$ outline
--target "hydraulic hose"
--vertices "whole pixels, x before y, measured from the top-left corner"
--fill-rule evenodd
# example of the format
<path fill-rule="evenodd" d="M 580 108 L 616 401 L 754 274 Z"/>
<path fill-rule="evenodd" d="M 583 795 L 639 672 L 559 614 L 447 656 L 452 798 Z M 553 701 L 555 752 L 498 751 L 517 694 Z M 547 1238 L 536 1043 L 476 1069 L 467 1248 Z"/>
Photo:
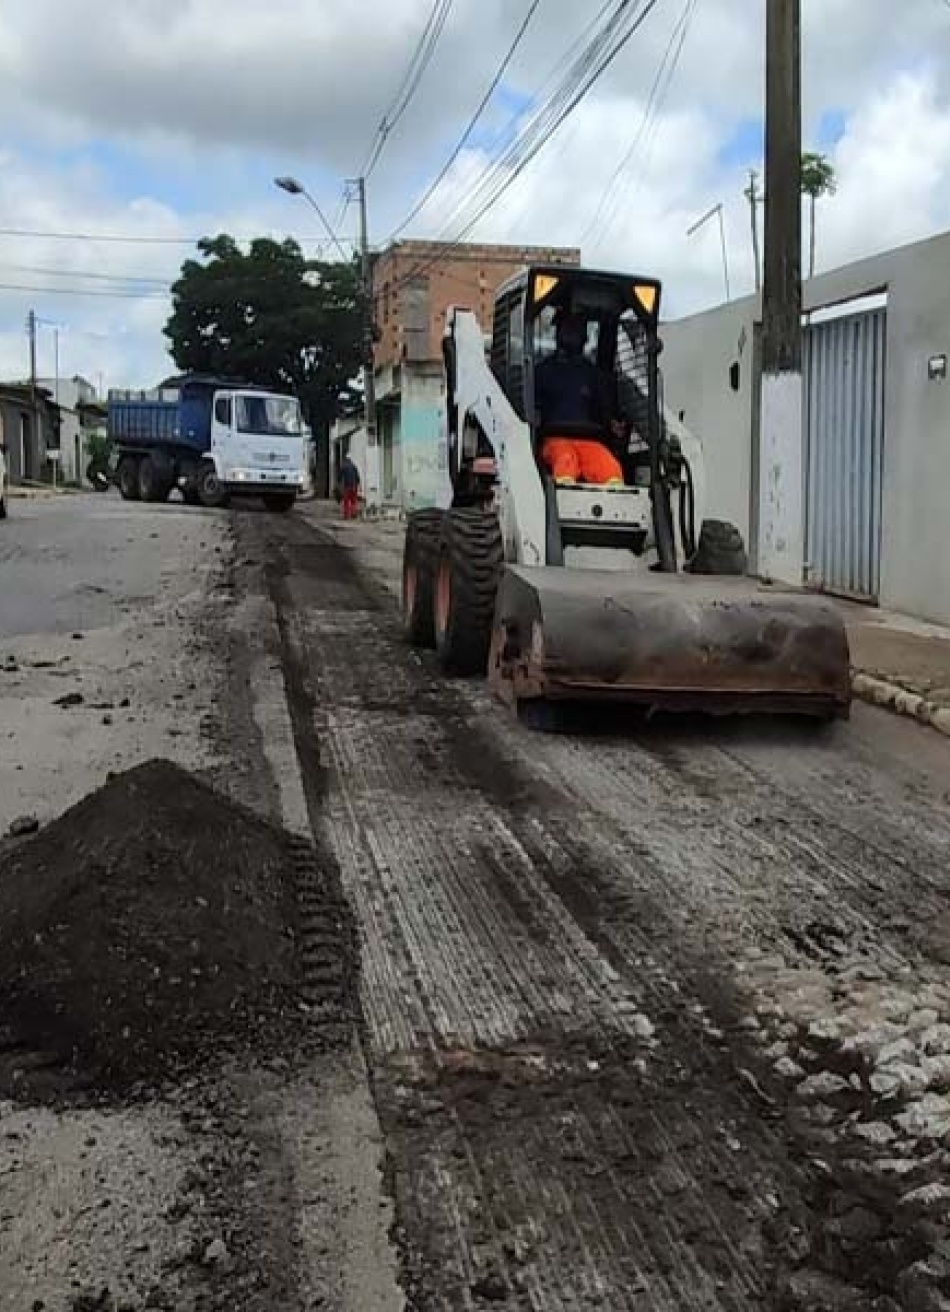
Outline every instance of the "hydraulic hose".
<path fill-rule="evenodd" d="M 682 476 L 679 491 L 679 525 L 684 554 L 687 561 L 694 555 L 697 549 L 695 517 L 695 491 L 689 463 L 684 458 L 681 462 Z"/>

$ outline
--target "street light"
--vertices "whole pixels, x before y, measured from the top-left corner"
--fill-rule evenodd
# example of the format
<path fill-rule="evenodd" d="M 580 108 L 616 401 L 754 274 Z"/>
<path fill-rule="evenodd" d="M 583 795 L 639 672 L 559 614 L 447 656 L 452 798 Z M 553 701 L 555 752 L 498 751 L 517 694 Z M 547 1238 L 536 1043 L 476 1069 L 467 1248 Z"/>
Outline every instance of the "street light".
<path fill-rule="evenodd" d="M 723 204 L 720 202 L 714 206 L 701 218 L 688 229 L 686 236 L 690 237 L 707 223 L 712 218 L 718 216 L 726 299 L 727 303 L 731 300 L 727 248 L 725 232 Z"/>
<path fill-rule="evenodd" d="M 314 198 L 299 180 L 291 176 L 282 176 L 274 179 L 274 183 L 280 189 L 291 195 L 304 197 L 316 212 L 328 234 L 344 262 L 348 262 L 349 258 L 322 210 Z"/>
<path fill-rule="evenodd" d="M 364 357 L 363 371 L 365 424 L 368 441 L 375 445 L 376 423 L 375 387 L 372 265 L 369 251 L 366 200 L 365 177 L 360 177 L 347 186 L 355 187 L 360 216 L 360 239 L 359 243 L 363 305 Z M 304 197 L 317 213 L 344 261 L 348 258 L 320 207 L 304 185 L 294 176 L 281 176 L 274 179 L 275 186 L 291 195 Z"/>

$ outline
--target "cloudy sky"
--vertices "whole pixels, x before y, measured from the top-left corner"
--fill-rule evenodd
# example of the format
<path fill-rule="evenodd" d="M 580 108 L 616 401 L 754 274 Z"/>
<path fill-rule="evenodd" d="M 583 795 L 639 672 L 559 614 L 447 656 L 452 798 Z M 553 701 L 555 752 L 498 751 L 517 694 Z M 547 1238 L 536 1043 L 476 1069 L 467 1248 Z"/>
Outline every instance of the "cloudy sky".
<path fill-rule="evenodd" d="M 305 204 L 274 189 L 275 173 L 301 176 L 334 221 L 340 218 L 343 179 L 362 169 L 381 117 L 395 97 L 433 0 L 2 0 L 0 21 L 0 379 L 23 376 L 28 366 L 24 319 L 32 306 L 40 317 L 40 373 L 53 374 L 53 324 L 58 326 L 61 371 L 113 386 L 151 386 L 169 367 L 161 331 L 168 309 L 166 289 L 195 237 L 215 231 L 322 238 L 318 220 Z M 473 239 L 582 245 L 586 262 L 659 274 L 666 282 L 667 313 L 685 314 L 723 298 L 722 263 L 714 224 L 688 239 L 686 229 L 712 205 L 724 203 L 734 295 L 752 288 L 748 209 L 742 195 L 748 169 L 761 163 L 764 0 L 658 0 L 648 18 L 605 77 L 470 234 Z M 827 267 L 950 227 L 950 0 L 802 0 L 805 147 L 827 152 L 838 170 L 839 192 L 819 205 L 818 265 Z M 529 0 L 455 0 L 425 75 L 373 172 L 369 189 L 371 240 L 382 244 L 399 225 L 445 162 L 529 9 Z M 472 140 L 405 235 L 455 237 L 477 179 L 544 101 L 554 72 L 600 7 L 600 0 L 540 0 L 527 33 Z M 645 109 L 664 59 L 685 29 L 680 58 L 644 131 Z M 355 235 L 353 209 L 342 216 L 341 235 Z"/>

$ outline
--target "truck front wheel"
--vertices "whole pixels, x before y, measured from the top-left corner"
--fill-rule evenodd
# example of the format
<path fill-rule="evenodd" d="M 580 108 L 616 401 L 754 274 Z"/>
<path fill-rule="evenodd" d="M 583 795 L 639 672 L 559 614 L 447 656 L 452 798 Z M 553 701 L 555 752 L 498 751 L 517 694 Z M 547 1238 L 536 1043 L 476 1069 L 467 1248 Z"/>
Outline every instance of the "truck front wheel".
<path fill-rule="evenodd" d="M 228 500 L 227 490 L 218 477 L 216 471 L 211 464 L 202 468 L 198 477 L 198 493 L 201 504 L 208 508 L 217 508 L 225 506 Z"/>
<path fill-rule="evenodd" d="M 123 457 L 118 464 L 117 478 L 120 494 L 123 499 L 129 501 L 138 500 L 140 496 L 138 467 L 138 463 L 133 457 Z"/>

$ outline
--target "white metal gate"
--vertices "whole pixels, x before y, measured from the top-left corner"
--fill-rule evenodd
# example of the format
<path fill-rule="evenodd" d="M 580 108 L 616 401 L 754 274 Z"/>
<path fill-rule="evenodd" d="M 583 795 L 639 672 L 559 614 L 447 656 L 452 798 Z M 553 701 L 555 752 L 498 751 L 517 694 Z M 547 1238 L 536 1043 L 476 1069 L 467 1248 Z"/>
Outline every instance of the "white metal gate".
<path fill-rule="evenodd" d="M 809 586 L 838 595 L 869 601 L 878 601 L 880 570 L 882 458 L 883 452 L 886 312 L 885 308 L 807 326 L 804 336 L 804 374 L 807 453 L 806 466 L 806 576 Z"/>

